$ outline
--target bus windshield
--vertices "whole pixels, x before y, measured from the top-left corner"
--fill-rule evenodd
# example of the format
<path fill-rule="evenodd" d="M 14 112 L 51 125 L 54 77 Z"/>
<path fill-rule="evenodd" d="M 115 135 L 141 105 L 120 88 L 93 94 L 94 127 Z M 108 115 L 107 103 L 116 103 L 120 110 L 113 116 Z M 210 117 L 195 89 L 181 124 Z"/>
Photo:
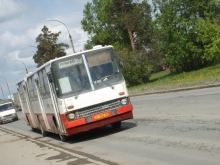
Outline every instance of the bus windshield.
<path fill-rule="evenodd" d="M 122 74 L 118 66 L 116 57 L 112 48 L 105 48 L 107 49 L 96 50 L 78 55 L 72 56 L 65 58 L 59 60 L 52 63 L 51 69 L 53 74 L 55 87 L 57 96 L 60 97 L 72 95 L 76 95 L 98 89 L 113 85 L 118 83 L 123 80 Z M 83 60 L 83 55 L 86 60 Z"/>
<path fill-rule="evenodd" d="M 12 109 L 14 108 L 12 104 L 13 103 L 7 103 L 9 104 L 0 105 L 0 112 L 1 112 Z"/>

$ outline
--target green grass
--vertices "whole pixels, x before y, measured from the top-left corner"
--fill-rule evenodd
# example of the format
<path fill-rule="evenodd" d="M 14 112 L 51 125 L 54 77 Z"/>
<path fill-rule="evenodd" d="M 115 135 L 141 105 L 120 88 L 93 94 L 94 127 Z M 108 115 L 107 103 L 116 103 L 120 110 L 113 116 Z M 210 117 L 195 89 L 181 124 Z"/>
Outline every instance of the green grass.
<path fill-rule="evenodd" d="M 207 85 L 211 84 L 220 83 L 220 63 L 216 65 L 212 66 L 195 71 L 189 72 L 185 72 L 178 74 L 171 74 L 170 71 L 165 71 L 153 74 L 150 76 L 150 80 L 148 83 L 133 87 L 129 88 L 129 93 L 132 94 L 142 93 L 160 91 L 181 88 L 191 87 L 203 85 Z"/>

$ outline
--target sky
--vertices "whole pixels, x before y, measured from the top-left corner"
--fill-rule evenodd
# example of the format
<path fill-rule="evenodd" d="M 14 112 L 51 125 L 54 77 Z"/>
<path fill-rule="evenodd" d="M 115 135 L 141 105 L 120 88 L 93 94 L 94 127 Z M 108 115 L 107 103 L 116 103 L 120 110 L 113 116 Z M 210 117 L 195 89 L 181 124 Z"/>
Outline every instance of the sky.
<path fill-rule="evenodd" d="M 83 50 L 83 46 L 88 38 L 87 33 L 83 31 L 81 25 L 81 21 L 83 17 L 83 13 L 84 5 L 92 0 L 0 0 L 0 99 L 5 99 L 9 98 L 9 92 L 11 95 L 17 91 L 16 83 L 19 81 L 25 76 L 26 72 L 25 67 L 30 72 L 35 70 L 37 66 L 33 59 L 33 55 L 36 53 L 36 49 L 37 43 L 35 42 L 36 38 L 41 32 L 44 25 L 47 26 L 52 33 L 62 32 L 57 43 L 65 43 L 69 45 L 69 48 L 65 50 L 67 54 L 71 54 L 73 52 L 70 41 L 67 29 L 68 28 L 70 34 L 71 34 L 74 45 L 76 52 Z M 68 27 L 66 28 L 62 23 L 55 21 L 46 21 L 49 19 L 59 20 L 64 23 Z"/>

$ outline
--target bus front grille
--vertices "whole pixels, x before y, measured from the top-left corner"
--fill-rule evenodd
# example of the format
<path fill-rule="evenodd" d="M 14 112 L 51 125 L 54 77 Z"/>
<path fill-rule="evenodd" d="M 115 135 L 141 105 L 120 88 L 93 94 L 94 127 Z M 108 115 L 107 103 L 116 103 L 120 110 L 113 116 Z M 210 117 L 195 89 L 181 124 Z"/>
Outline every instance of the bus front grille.
<path fill-rule="evenodd" d="M 77 119 L 82 118 L 84 118 L 92 115 L 95 114 L 108 110 L 115 109 L 121 106 L 121 104 L 119 100 L 114 100 L 112 101 L 100 104 L 95 105 L 81 109 L 81 110 L 76 111 L 76 117 Z"/>

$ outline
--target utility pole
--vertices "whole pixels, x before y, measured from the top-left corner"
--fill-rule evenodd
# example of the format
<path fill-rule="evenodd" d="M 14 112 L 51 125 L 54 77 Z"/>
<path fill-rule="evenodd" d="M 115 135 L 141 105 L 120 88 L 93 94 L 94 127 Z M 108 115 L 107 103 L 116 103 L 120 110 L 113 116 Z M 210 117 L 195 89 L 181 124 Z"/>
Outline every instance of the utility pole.
<path fill-rule="evenodd" d="M 2 94 L 3 96 L 4 101 L 5 99 L 5 98 L 2 87 L 1 88 Z"/>
<path fill-rule="evenodd" d="M 5 78 L 4 77 L 0 77 L 1 78 L 5 80 L 7 85 L 8 90 L 10 98 L 11 98 L 11 95 L 8 84 Z"/>
<path fill-rule="evenodd" d="M 71 44 L 73 51 L 73 53 L 76 53 L 73 42 L 72 37 L 69 32 L 69 30 L 67 26 L 62 22 L 58 20 L 51 19 L 47 19 L 47 21 L 56 21 L 62 23 L 66 28 L 68 32 Z"/>

